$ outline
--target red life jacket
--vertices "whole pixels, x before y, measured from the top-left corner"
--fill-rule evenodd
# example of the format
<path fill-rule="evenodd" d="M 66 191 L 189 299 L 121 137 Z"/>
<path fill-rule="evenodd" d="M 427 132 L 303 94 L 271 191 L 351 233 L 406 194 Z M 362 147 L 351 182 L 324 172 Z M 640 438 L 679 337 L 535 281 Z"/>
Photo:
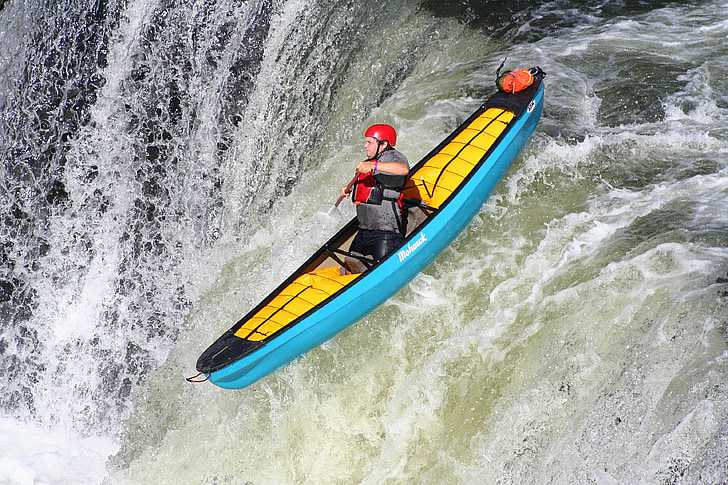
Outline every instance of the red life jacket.
<path fill-rule="evenodd" d="M 394 202 L 399 206 L 401 211 L 404 207 L 404 196 L 402 192 L 406 180 L 406 176 L 389 175 L 380 173 L 375 175 L 371 172 L 367 174 L 358 173 L 352 192 L 352 200 L 355 204 L 360 203 L 380 205 L 384 199 Z M 384 189 L 387 189 L 398 192 L 398 198 L 384 198 Z"/>
<path fill-rule="evenodd" d="M 378 195 L 378 189 L 376 180 L 373 173 L 364 174 L 359 173 L 354 184 L 352 192 L 352 201 L 355 203 L 368 203 L 381 204 L 381 191 Z"/>

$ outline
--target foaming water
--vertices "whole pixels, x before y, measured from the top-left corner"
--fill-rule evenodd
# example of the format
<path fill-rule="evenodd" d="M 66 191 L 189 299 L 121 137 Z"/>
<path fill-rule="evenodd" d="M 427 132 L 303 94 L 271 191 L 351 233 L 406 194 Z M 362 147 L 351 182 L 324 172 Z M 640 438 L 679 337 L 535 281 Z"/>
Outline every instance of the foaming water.
<path fill-rule="evenodd" d="M 29 423 L 24 423 L 8 418 L 0 418 L 0 483 L 16 485 L 72 485 L 82 483 L 100 483 L 106 474 L 105 466 L 107 458 L 118 450 L 118 445 L 105 436 L 79 436 L 71 430 L 50 429 Z"/>
<path fill-rule="evenodd" d="M 597 91 L 606 75 L 580 71 L 574 65 L 598 48 L 605 31 L 621 40 L 628 25 L 619 20 L 564 34 L 584 47 L 564 54 L 559 41 L 545 38 L 534 46 L 515 46 L 509 55 L 550 68 L 548 103 L 542 127 L 505 183 L 461 237 L 428 270 L 376 312 L 325 345 L 246 391 L 231 393 L 207 387 L 185 387 L 174 381 L 210 328 L 199 323 L 163 369 L 152 378 L 145 400 L 129 423 L 116 481 L 135 483 L 164 477 L 171 484 L 180 478 L 173 464 L 194 458 L 216 465 L 185 470 L 192 482 L 427 482 L 496 482 L 595 481 L 613 484 L 641 480 L 669 482 L 680 476 L 721 476 L 725 407 L 717 397 L 725 394 L 725 309 L 717 279 L 726 271 L 724 243 L 726 178 L 720 154 L 725 152 L 725 140 L 711 131 L 725 115 L 718 107 L 701 125 L 681 99 L 699 100 L 688 83 L 664 96 L 666 116 L 643 123 L 603 124 L 604 102 Z M 223 331 L 240 312 L 212 308 L 234 296 L 248 308 L 291 271 L 342 220 L 337 212 L 322 217 L 318 179 L 332 184 L 347 177 L 340 165 L 357 154 L 354 144 L 332 155 L 331 176 L 315 171 L 274 211 L 273 223 L 258 231 L 254 244 L 228 266 L 232 273 L 192 319 L 201 322 L 230 315 L 213 333 Z M 441 138 L 478 104 L 476 93 L 488 90 L 493 66 L 439 62 L 472 40 L 466 37 L 446 54 L 433 53 L 376 112 L 403 126 L 403 151 L 422 155 L 430 146 L 422 140 Z M 161 436 L 145 438 L 149 421 L 171 388 L 181 401 L 200 403 L 164 416 Z M 640 166 L 661 159 L 661 169 L 642 172 Z M 608 67 L 587 63 L 588 72 Z M 310 229 L 298 228 L 299 219 L 307 220 Z M 697 155 L 713 163 L 695 164 Z M 138 452 L 151 443 L 152 454 Z"/>
<path fill-rule="evenodd" d="M 526 22 L 503 27 L 504 38 L 478 29 L 486 17 L 475 7 L 458 20 L 435 17 L 420 5 L 392 1 L 375 5 L 398 15 L 372 16 L 373 5 L 261 0 L 242 4 L 141 0 L 112 7 L 97 99 L 86 108 L 87 120 L 76 124 L 62 165 L 64 200 L 28 229 L 34 239 L 5 228 L 16 246 L 43 248 L 41 257 L 13 255 L 17 279 L 9 306 L 30 308 L 1 331 L 0 356 L 9 376 L 7 407 L 13 416 L 0 424 L 8 436 L 0 463 L 0 480 L 16 483 L 151 483 L 576 483 L 718 483 L 727 479 L 726 299 L 728 223 L 726 25 L 723 3 L 616 11 L 607 3 L 559 10 L 553 3 L 517 13 Z M 400 148 L 414 161 L 457 126 L 493 89 L 493 75 L 503 55 L 522 65 L 539 64 L 548 72 L 545 116 L 525 151 L 473 222 L 434 264 L 382 307 L 329 342 L 248 389 L 234 392 L 184 382 L 201 350 L 270 291 L 354 213 L 350 204 L 331 211 L 339 187 L 361 154 L 360 129 L 372 120 L 392 122 L 401 130 Z M 4 87 L 18 67 L 8 49 L 0 47 Z M 47 188 L 43 178 L 30 183 L 14 177 L 14 187 Z M 1 38 L 25 43 L 14 31 Z"/>

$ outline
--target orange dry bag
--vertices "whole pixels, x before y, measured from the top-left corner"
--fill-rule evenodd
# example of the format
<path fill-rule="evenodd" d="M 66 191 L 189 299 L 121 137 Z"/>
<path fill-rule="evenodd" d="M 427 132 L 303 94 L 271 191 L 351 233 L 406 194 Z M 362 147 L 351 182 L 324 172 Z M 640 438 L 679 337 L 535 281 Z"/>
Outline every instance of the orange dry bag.
<path fill-rule="evenodd" d="M 514 94 L 524 90 L 533 84 L 534 80 L 534 68 L 528 69 L 523 69 L 509 71 L 501 75 L 497 78 L 496 83 L 499 89 L 504 92 Z"/>

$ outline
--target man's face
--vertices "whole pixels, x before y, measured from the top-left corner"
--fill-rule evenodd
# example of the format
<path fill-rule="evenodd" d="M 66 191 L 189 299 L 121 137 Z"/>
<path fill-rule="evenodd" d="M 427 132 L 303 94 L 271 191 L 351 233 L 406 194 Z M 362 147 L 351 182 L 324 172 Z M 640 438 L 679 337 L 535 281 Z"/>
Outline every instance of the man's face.
<path fill-rule="evenodd" d="M 373 158 L 377 154 L 378 142 L 375 138 L 371 137 L 366 137 L 364 145 L 366 154 L 368 158 Z"/>

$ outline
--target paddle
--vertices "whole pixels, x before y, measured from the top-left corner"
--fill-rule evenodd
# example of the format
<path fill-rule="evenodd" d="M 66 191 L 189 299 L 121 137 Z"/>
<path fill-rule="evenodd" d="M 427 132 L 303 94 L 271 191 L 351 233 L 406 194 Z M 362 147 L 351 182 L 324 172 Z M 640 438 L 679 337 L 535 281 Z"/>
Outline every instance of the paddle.
<path fill-rule="evenodd" d="M 346 193 L 348 193 L 356 182 L 358 175 L 358 173 L 354 175 L 354 176 L 348 184 L 347 184 L 344 195 L 340 195 L 335 203 L 334 207 L 337 208 L 341 202 L 346 196 Z"/>
<path fill-rule="evenodd" d="M 345 193 L 349 193 L 353 186 L 356 182 L 359 174 L 357 171 L 354 176 L 351 180 L 346 186 Z M 340 195 L 335 203 L 334 208 L 338 208 L 338 206 L 341 202 L 347 195 Z M 379 153 L 377 151 L 377 155 L 373 158 L 368 158 L 365 162 L 370 162 L 375 161 L 379 157 Z"/>

